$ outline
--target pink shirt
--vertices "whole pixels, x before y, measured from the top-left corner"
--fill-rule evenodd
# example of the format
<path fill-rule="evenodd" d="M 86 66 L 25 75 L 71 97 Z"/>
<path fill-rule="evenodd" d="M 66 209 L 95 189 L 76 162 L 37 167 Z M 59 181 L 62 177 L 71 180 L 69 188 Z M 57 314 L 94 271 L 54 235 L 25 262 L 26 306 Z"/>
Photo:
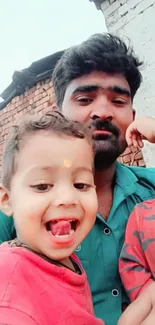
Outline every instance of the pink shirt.
<path fill-rule="evenodd" d="M 86 275 L 82 268 L 82 275 L 77 274 L 63 267 L 59 267 L 49 263 L 37 255 L 26 249 L 19 247 L 10 247 L 6 244 L 0 245 L 0 324 L 19 325 L 80 325 L 104 325 L 103 321 L 99 320 L 94 317 L 93 309 L 90 291 Z M 72 257 L 78 263 L 80 262 L 74 254 Z"/>
<path fill-rule="evenodd" d="M 135 300 L 142 292 L 146 287 L 155 281 L 155 198 L 141 203 L 137 205 L 131 214 L 126 228 L 125 241 L 120 257 L 119 266 L 120 275 L 125 289 L 131 301 Z"/>

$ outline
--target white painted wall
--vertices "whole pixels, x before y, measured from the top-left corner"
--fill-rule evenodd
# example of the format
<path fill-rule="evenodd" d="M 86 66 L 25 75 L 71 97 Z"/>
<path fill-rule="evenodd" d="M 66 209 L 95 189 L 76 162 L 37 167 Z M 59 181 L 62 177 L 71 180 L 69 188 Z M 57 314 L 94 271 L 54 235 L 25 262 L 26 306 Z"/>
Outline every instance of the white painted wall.
<path fill-rule="evenodd" d="M 141 59 L 145 61 L 144 67 L 142 69 L 143 79 L 143 83 L 135 98 L 134 105 L 136 109 L 138 115 L 149 115 L 155 118 L 155 0 L 107 0 L 102 3 L 101 7 L 105 18 L 108 31 L 118 35 L 122 37 L 127 43 L 129 38 L 134 47 L 135 50 Z M 147 166 L 151 166 L 155 167 L 155 145 L 151 145 L 147 143 L 143 151 L 144 159 Z"/>

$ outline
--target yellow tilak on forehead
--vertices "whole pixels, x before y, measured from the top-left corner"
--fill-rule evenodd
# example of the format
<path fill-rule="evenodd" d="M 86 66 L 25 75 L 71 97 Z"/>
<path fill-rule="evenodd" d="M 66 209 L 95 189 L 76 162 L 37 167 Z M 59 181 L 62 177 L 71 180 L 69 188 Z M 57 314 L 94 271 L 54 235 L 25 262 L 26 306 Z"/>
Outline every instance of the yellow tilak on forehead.
<path fill-rule="evenodd" d="M 66 160 L 68 159 L 64 160 L 64 167 L 69 168 L 72 166 L 72 161 L 70 160 Z"/>

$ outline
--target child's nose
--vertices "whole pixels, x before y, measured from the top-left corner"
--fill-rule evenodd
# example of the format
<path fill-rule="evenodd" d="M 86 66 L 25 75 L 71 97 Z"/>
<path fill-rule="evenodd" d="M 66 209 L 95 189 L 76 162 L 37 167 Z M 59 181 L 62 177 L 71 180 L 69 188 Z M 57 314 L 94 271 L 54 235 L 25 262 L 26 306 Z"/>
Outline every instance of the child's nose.
<path fill-rule="evenodd" d="M 57 195 L 55 199 L 55 205 L 58 206 L 62 206 L 66 207 L 71 206 L 76 206 L 78 201 L 77 196 L 76 197 L 74 190 L 72 189 L 66 188 L 62 191 L 59 191 L 59 195 L 57 192 Z"/>

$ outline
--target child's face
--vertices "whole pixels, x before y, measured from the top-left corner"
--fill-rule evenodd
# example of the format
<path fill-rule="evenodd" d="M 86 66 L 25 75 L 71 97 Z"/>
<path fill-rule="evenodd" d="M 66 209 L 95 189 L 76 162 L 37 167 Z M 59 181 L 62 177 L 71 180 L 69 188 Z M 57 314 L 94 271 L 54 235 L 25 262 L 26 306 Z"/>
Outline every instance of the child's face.
<path fill-rule="evenodd" d="M 10 202 L 13 212 L 18 238 L 35 250 L 51 258 L 58 260 L 68 257 L 84 239 L 92 227 L 95 221 L 97 208 L 97 200 L 93 176 L 93 152 L 88 142 L 84 139 L 80 139 L 60 136 L 46 132 L 41 132 L 30 137 L 23 146 L 17 157 L 17 170 L 12 179 L 9 195 Z"/>

